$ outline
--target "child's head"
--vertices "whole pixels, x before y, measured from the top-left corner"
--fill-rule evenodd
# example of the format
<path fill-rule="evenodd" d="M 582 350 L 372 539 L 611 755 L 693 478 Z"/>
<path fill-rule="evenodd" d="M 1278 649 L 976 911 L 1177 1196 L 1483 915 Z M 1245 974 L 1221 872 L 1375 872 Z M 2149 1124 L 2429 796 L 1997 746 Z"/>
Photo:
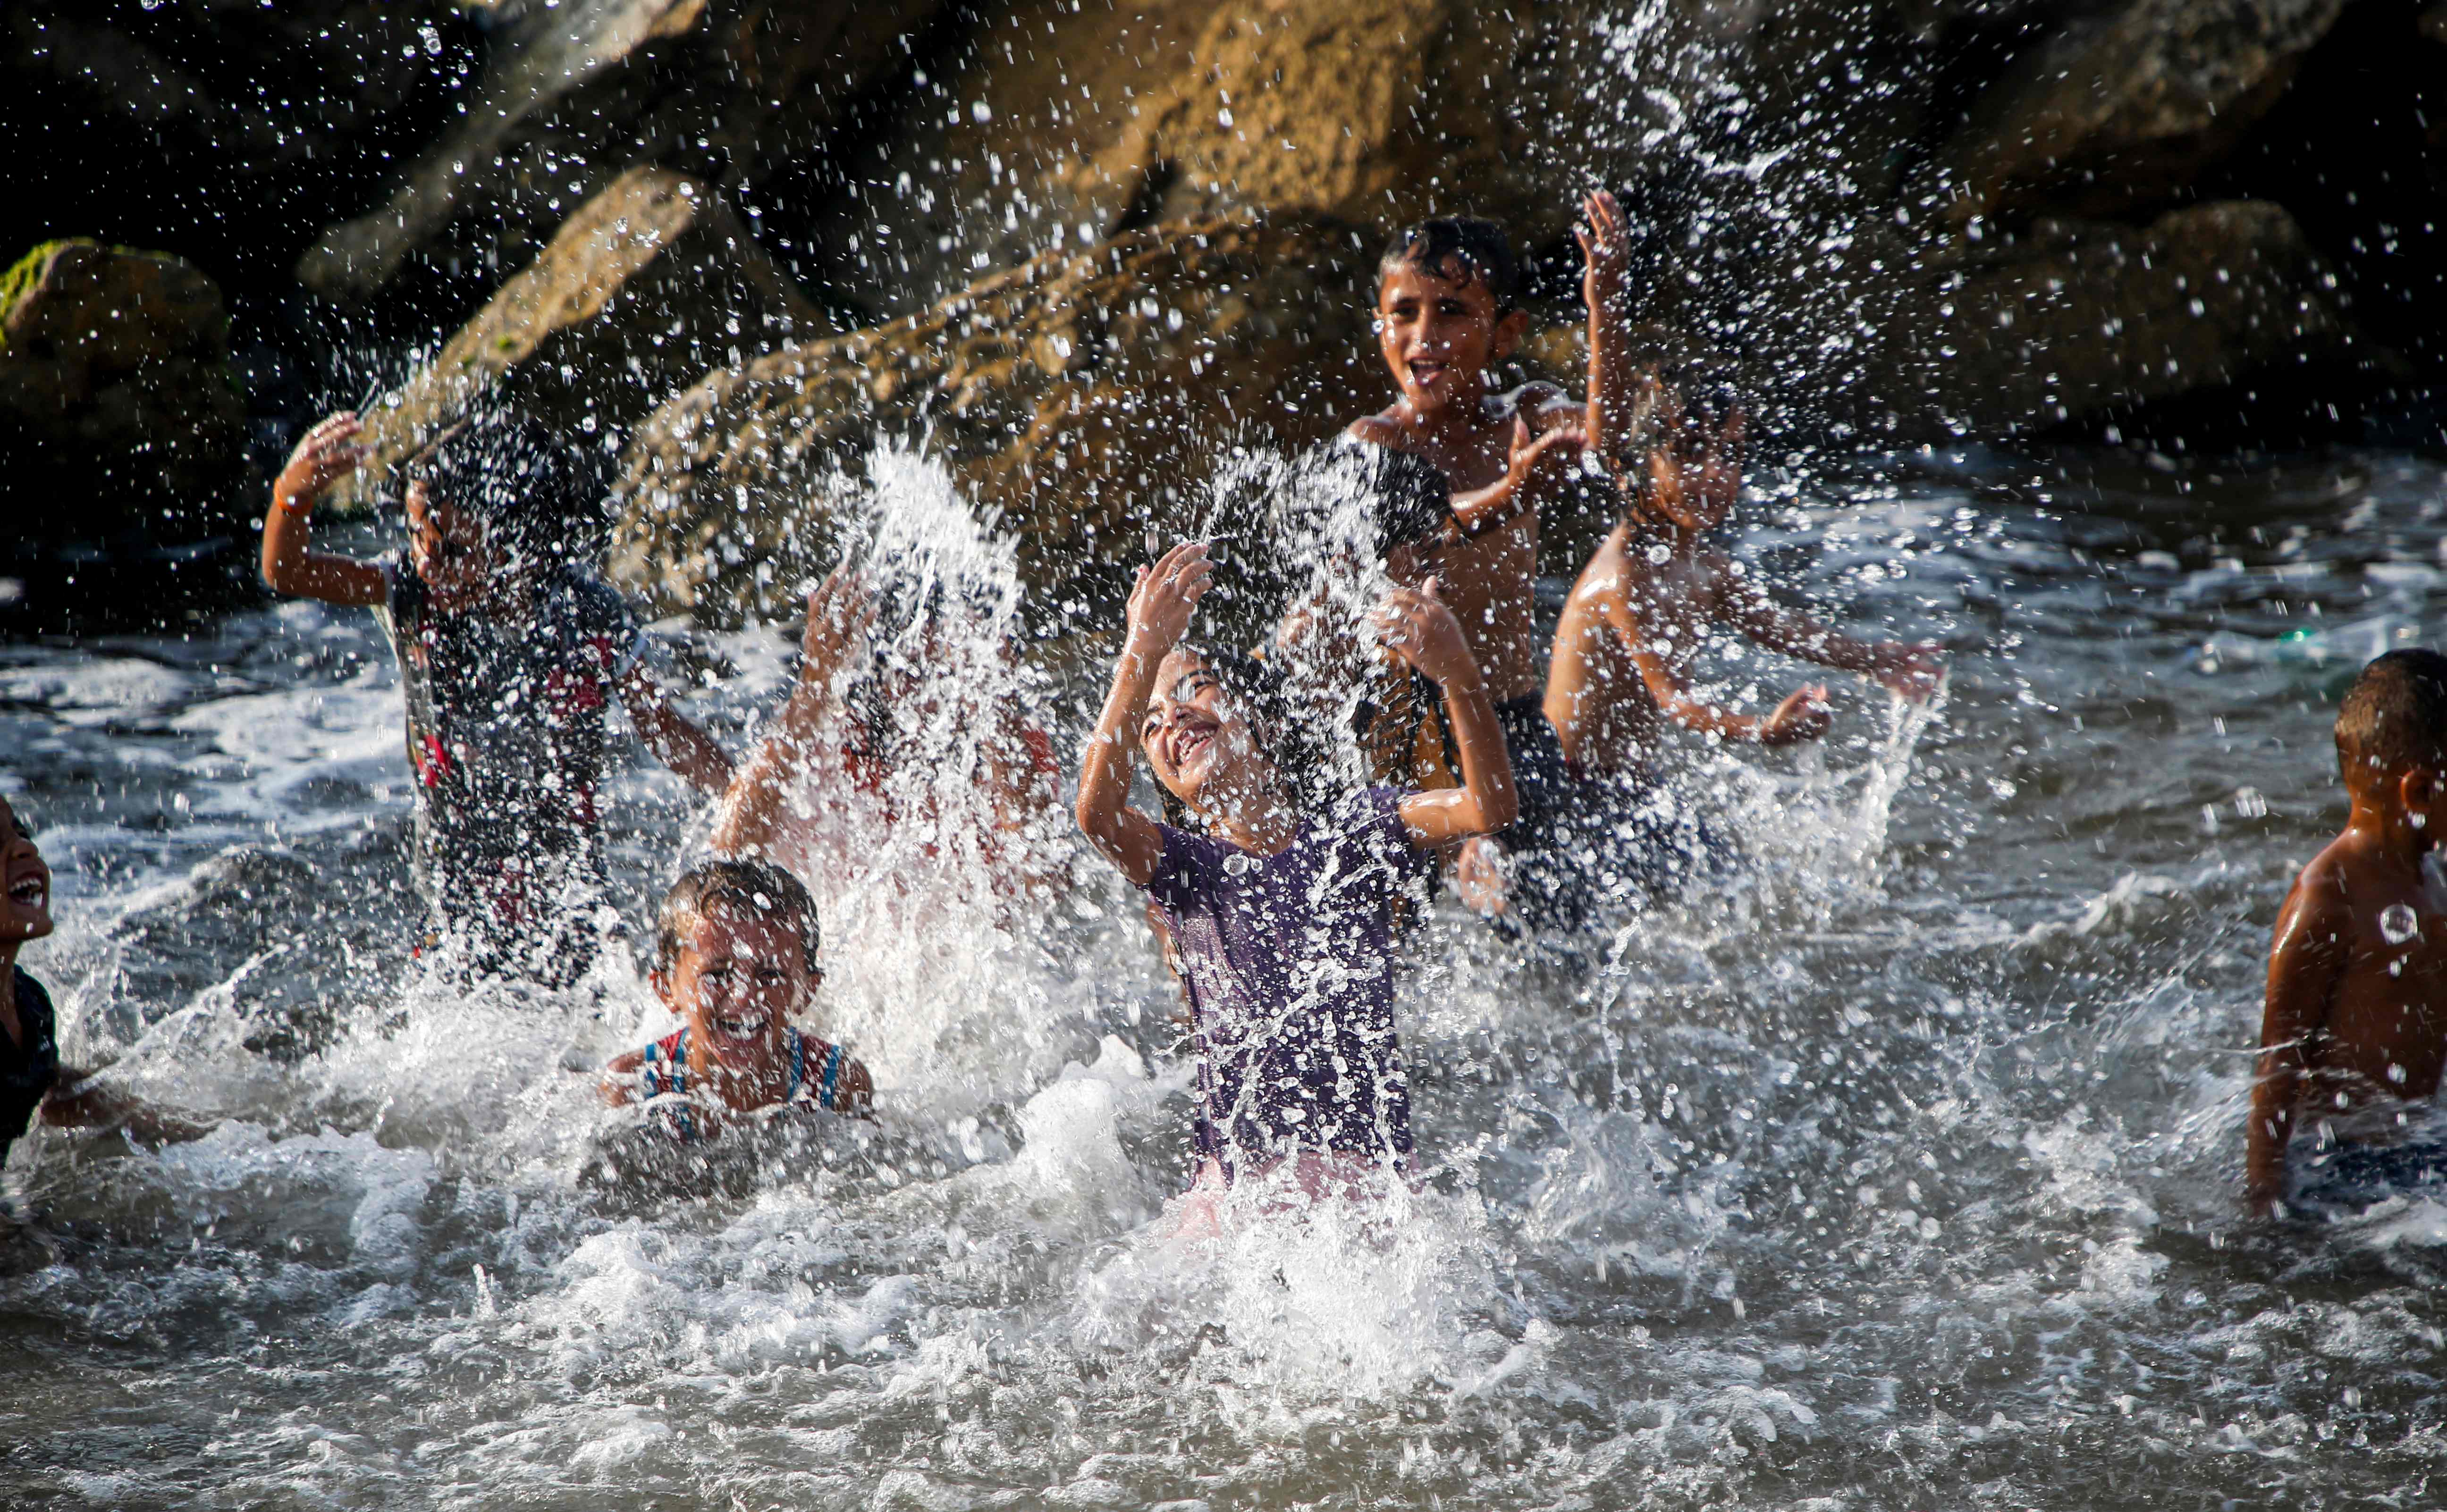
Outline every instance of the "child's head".
<path fill-rule="evenodd" d="M 51 878 L 30 830 L 5 797 L 0 797 L 0 946 L 12 946 L 50 935 L 54 926 L 49 911 Z"/>
<path fill-rule="evenodd" d="M 818 964 L 820 927 L 815 904 L 802 884 L 787 872 L 762 860 L 728 859 L 703 862 L 680 878 L 666 894 L 659 911 L 657 947 L 650 980 L 658 996 L 688 1024 L 692 1040 L 715 1062 L 747 1073 L 765 1071 L 785 1052 L 787 1021 L 803 1009 L 823 978 Z"/>
<path fill-rule="evenodd" d="M 1713 360 L 1697 359 L 1661 365 L 1649 370 L 1641 383 L 1630 429 L 1629 457 L 1639 486 L 1621 490 L 1622 519 L 1633 522 L 1644 516 L 1660 518 L 1685 530 L 1708 530 L 1721 523 L 1731 498 L 1692 486 L 1712 450 L 1725 440 L 1728 425 L 1746 408 L 1732 374 Z M 1657 462 L 1661 457 L 1668 476 L 1684 480 L 1684 487 L 1660 487 Z"/>
<path fill-rule="evenodd" d="M 1226 648 L 1205 649 L 1185 643 L 1175 646 L 1160 664 L 1142 733 L 1142 747 L 1166 800 L 1167 817 L 1177 825 L 1188 815 L 1209 822 L 1260 797 L 1289 798 L 1282 770 L 1274 757 L 1288 722 L 1281 717 L 1279 677 L 1268 664 Z"/>
<path fill-rule="evenodd" d="M 1473 218 L 1436 218 L 1397 232 L 1380 260 L 1377 326 L 1382 355 L 1408 402 L 1423 415 L 1475 402 L 1483 392 L 1485 370 L 1512 352 L 1527 331 L 1527 314 L 1519 308 L 1521 270 L 1499 227 Z"/>
<path fill-rule="evenodd" d="M 408 458 L 401 467 L 413 565 L 439 608 L 451 613 L 481 604 L 499 584 L 579 553 L 599 491 L 598 446 L 559 437 L 522 411 L 491 405 L 475 411 Z"/>
<path fill-rule="evenodd" d="M 2342 777 L 2357 800 L 2384 803 L 2400 799 L 2409 811 L 2425 815 L 2432 801 L 2447 793 L 2447 656 L 2429 650 L 2410 649 L 2387 652 L 2366 665 L 2344 698 L 2334 729 Z"/>

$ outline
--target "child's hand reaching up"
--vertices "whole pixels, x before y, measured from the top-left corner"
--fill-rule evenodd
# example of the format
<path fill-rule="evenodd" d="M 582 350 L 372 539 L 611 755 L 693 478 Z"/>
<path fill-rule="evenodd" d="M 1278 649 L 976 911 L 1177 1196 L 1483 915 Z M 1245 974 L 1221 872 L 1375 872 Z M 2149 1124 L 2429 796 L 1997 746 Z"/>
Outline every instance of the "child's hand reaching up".
<path fill-rule="evenodd" d="M 1585 197 L 1582 204 L 1586 226 L 1575 226 L 1574 234 L 1584 255 L 1585 265 L 1584 291 L 1587 309 L 1593 316 L 1621 318 L 1625 313 L 1629 261 L 1629 236 L 1625 219 L 1614 196 L 1609 191 L 1599 191 Z"/>
<path fill-rule="evenodd" d="M 876 607 L 864 576 L 846 565 L 839 567 L 809 594 L 802 651 L 801 679 L 829 682 L 844 664 L 857 642 L 876 618 Z"/>
<path fill-rule="evenodd" d="M 1212 567 L 1205 542 L 1184 542 L 1171 549 L 1152 568 L 1141 567 L 1127 607 L 1128 632 L 1124 655 L 1140 658 L 1149 669 L 1180 641 L 1197 602 L 1212 584 Z"/>
<path fill-rule="evenodd" d="M 1456 618 L 1437 595 L 1437 580 L 1431 576 L 1417 589 L 1395 588 L 1371 614 L 1371 622 L 1388 649 L 1438 684 L 1475 688 L 1484 685 Z"/>
<path fill-rule="evenodd" d="M 1823 685 L 1810 685 L 1795 690 L 1760 725 L 1757 738 L 1762 746 L 1776 747 L 1819 738 L 1831 725 L 1831 713 L 1826 702 L 1827 690 Z"/>
<path fill-rule="evenodd" d="M 286 510 L 311 510 L 315 501 L 333 483 L 355 471 L 369 452 L 358 441 L 363 426 L 355 411 L 339 411 L 317 424 L 297 443 L 275 485 L 275 503 Z"/>

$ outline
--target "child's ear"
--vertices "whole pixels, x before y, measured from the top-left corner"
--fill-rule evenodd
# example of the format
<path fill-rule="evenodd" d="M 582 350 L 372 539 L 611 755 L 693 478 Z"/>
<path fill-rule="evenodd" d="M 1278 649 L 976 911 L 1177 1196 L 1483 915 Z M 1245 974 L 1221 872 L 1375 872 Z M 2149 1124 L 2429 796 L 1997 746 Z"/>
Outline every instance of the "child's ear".
<path fill-rule="evenodd" d="M 1515 352 L 1526 336 L 1530 322 L 1527 311 L 1516 309 L 1501 316 L 1496 323 L 1490 351 L 1490 361 L 1500 361 L 1509 357 Z"/>
<path fill-rule="evenodd" d="M 646 979 L 656 998 L 669 1006 L 672 1000 L 672 982 L 663 967 L 656 966 L 649 969 Z"/>
<path fill-rule="evenodd" d="M 2438 796 L 2441 784 L 2438 774 L 2426 768 L 2415 767 L 2404 772 L 2399 782 L 2399 797 L 2407 815 L 2425 816 Z"/>

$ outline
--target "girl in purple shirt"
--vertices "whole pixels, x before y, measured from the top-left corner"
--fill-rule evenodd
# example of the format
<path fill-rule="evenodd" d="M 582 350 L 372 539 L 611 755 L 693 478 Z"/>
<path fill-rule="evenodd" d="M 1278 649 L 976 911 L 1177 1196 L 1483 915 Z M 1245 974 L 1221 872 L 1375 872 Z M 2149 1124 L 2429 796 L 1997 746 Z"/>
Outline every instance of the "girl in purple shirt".
<path fill-rule="evenodd" d="M 1192 610 L 1212 580 L 1205 544 L 1183 543 L 1141 575 L 1129 602 L 1127 640 L 1083 767 L 1077 812 L 1083 830 L 1164 913 L 1192 1006 L 1198 1056 L 1200 1185 L 1215 1185 L 1294 1160 L 1306 1186 L 1320 1170 L 1402 1164 L 1412 1147 L 1407 1092 L 1393 1021 L 1393 933 L 1405 898 L 1423 900 L 1435 872 L 1434 847 L 1503 828 L 1517 812 L 1509 767 L 1485 682 L 1432 578 L 1418 590 L 1397 590 L 1375 611 L 1375 625 L 1390 649 L 1438 684 L 1459 751 L 1463 785 L 1432 792 L 1371 788 L 1316 813 L 1304 813 L 1269 751 L 1280 737 L 1219 678 L 1217 660 L 1180 643 Z M 1144 749 L 1156 778 L 1198 828 L 1164 824 L 1128 806 L 1133 747 Z"/>

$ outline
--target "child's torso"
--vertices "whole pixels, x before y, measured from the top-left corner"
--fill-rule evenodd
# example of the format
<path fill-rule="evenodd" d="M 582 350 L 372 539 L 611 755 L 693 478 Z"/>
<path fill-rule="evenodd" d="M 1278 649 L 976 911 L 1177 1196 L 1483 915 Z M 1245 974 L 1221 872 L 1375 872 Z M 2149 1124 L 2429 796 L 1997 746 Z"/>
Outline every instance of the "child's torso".
<path fill-rule="evenodd" d="M 2322 1030 L 2305 1049 L 2310 1072 L 2306 1102 L 2313 1117 L 2377 1113 L 2386 1119 L 2397 1103 L 2434 1097 L 2447 1069 L 2447 898 L 2417 879 L 2358 869 L 2345 879 L 2353 916 L 2347 967 L 2337 986 Z"/>

